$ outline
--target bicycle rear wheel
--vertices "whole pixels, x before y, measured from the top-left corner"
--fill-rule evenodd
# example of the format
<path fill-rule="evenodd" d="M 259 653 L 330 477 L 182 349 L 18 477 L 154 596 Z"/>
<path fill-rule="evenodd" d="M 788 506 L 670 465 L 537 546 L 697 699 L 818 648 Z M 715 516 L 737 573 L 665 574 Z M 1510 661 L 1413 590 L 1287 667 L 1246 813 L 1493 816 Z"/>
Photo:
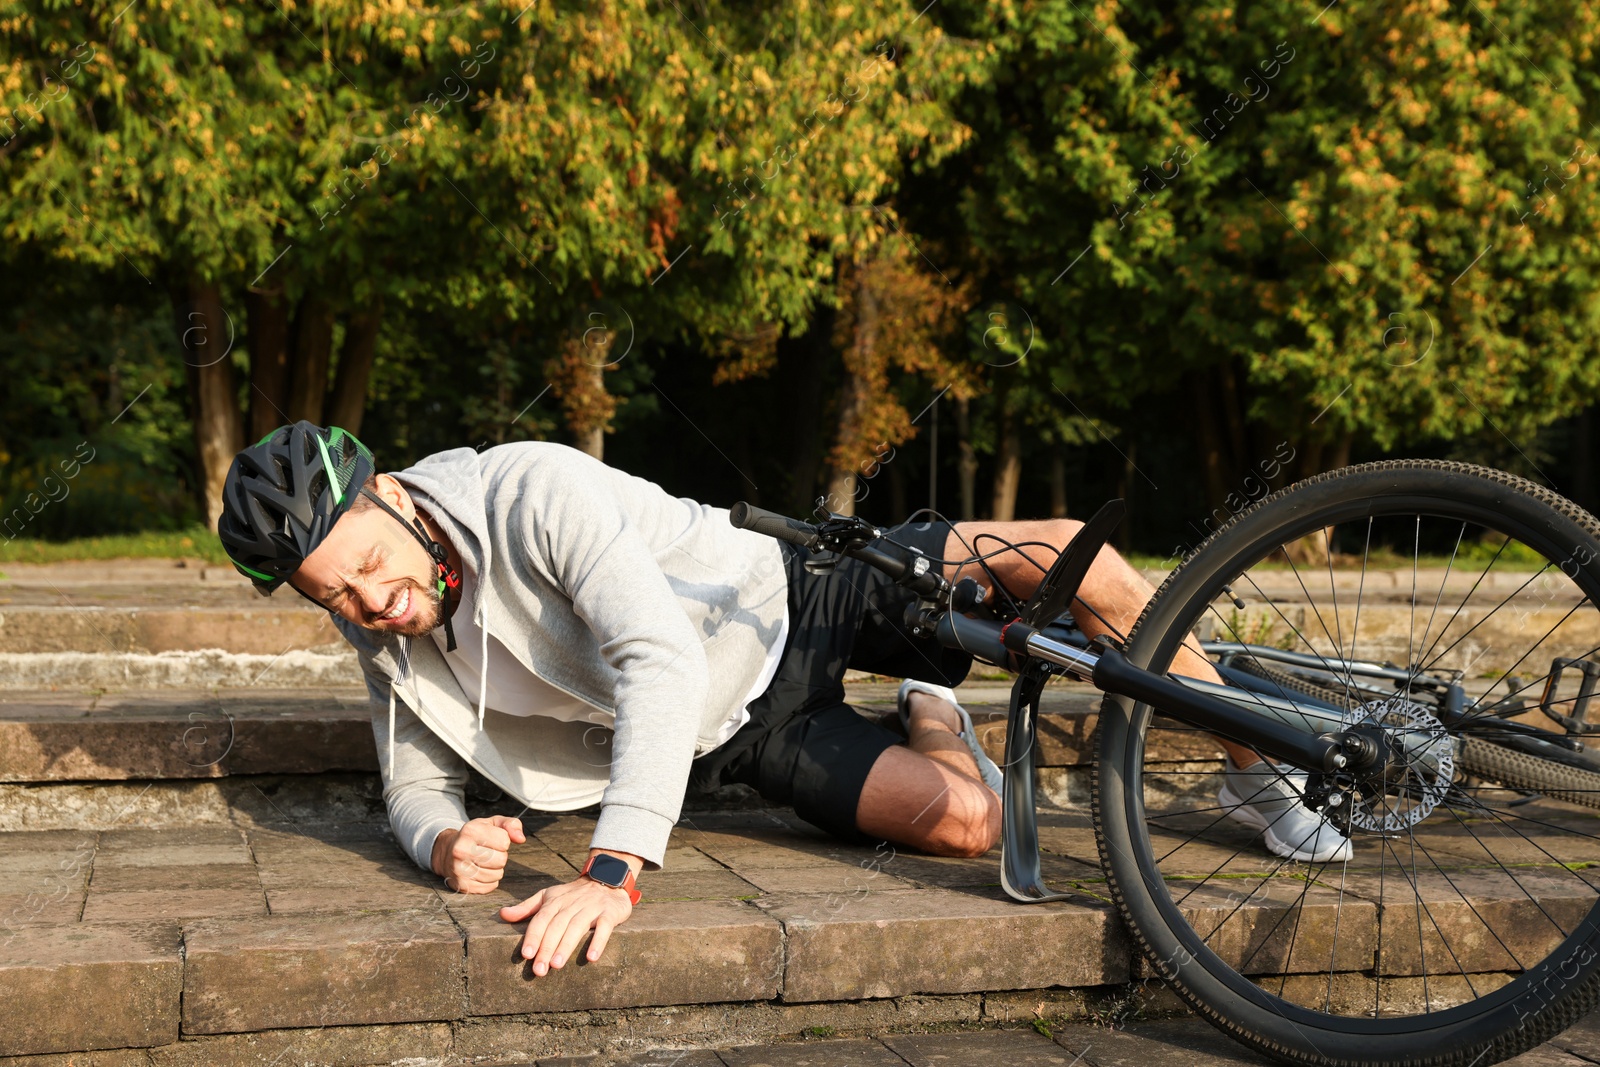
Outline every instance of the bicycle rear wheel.
<path fill-rule="evenodd" d="M 1409 746 L 1405 773 L 1364 783 L 1342 811 L 1353 847 L 1348 859 L 1303 864 L 1273 855 L 1217 803 L 1224 767 L 1218 742 L 1130 699 L 1107 695 L 1102 708 L 1094 791 L 1096 833 L 1112 895 L 1156 972 L 1206 1017 L 1233 1036 L 1280 1059 L 1298 1063 L 1487 1065 L 1540 1043 L 1595 1005 L 1600 992 L 1600 774 L 1539 705 L 1576 719 L 1587 712 L 1584 672 L 1600 673 L 1600 523 L 1573 504 L 1523 479 L 1463 464 L 1415 461 L 1350 467 L 1291 486 L 1234 518 L 1169 576 L 1128 638 L 1128 657 L 1137 666 L 1168 674 L 1187 636 L 1279 648 L 1318 660 L 1320 684 L 1286 685 L 1274 697 L 1292 713 L 1312 714 L 1306 695 L 1321 695 L 1317 716 L 1375 721 Z M 1295 558 L 1297 539 L 1328 530 L 1329 558 L 1309 564 Z M 1405 669 L 1361 678 L 1350 665 L 1387 659 Z"/>

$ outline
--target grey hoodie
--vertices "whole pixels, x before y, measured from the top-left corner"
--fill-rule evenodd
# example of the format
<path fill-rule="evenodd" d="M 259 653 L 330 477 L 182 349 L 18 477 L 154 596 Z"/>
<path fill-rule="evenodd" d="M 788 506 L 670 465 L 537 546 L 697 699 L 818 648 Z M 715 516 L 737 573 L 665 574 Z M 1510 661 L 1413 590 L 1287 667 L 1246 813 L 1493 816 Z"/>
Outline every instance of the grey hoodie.
<path fill-rule="evenodd" d="M 373 702 L 373 723 L 391 826 L 416 864 L 428 870 L 435 836 L 466 821 L 462 792 L 469 764 L 529 809 L 565 811 L 600 803 L 601 811 L 591 845 L 643 856 L 648 870 L 658 868 L 681 807 L 692 758 L 707 748 L 758 679 L 783 621 L 788 583 L 776 541 L 732 526 L 726 510 L 671 496 L 658 485 L 607 466 L 575 449 L 548 442 L 524 442 L 476 452 L 466 447 L 434 455 L 394 475 L 445 533 L 473 578 L 474 601 L 456 606 L 480 627 L 485 646 L 491 632 L 527 669 L 546 682 L 616 717 L 614 728 L 485 710 L 483 693 L 465 694 L 433 639 L 411 640 L 334 620 L 358 654 Z"/>

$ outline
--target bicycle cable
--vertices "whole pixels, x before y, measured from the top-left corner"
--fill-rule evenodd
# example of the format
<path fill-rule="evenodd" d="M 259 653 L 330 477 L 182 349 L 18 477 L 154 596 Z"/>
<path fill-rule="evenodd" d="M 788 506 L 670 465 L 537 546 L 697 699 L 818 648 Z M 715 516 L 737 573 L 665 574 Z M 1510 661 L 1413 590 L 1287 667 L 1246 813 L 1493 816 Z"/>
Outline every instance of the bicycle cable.
<path fill-rule="evenodd" d="M 1011 542 L 997 534 L 986 531 L 978 533 L 969 543 L 954 524 L 933 509 L 923 508 L 913 512 L 906 522 L 911 522 L 917 515 L 928 514 L 947 524 L 971 555 L 966 559 L 958 561 L 941 558 L 929 557 L 930 562 L 945 565 L 955 564 L 957 569 L 977 563 L 990 580 L 991 586 L 1004 597 L 1013 615 L 1020 615 L 1023 607 L 1003 584 L 985 560 L 1009 551 L 1014 551 L 1041 572 L 1041 578 L 1050 571 L 1021 549 L 1029 547 L 1042 547 L 1054 550 L 1058 557 L 1065 549 L 1043 541 Z M 1127 635 L 1108 621 L 1097 609 L 1075 594 L 1073 600 L 1082 606 L 1113 635 L 1125 643 Z M 988 553 L 980 553 L 976 545 L 985 538 L 998 541 L 1002 547 Z M 920 551 L 885 535 L 882 540 L 908 551 Z"/>

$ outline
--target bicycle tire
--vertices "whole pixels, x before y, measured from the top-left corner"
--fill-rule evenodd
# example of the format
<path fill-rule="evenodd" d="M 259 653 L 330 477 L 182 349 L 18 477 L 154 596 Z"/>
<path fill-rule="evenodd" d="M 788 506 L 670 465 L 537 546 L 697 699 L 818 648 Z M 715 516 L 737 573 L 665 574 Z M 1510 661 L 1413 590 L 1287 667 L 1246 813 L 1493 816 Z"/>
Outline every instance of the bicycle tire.
<path fill-rule="evenodd" d="M 1534 792 L 1589 808 L 1600 809 L 1600 772 L 1543 758 L 1477 737 L 1461 737 L 1457 753 L 1457 765 L 1461 770 L 1505 787 Z M 1319 685 L 1286 671 L 1267 666 L 1255 657 L 1239 656 L 1230 663 L 1234 668 L 1275 685 L 1285 694 L 1295 693 L 1316 698 L 1347 709 L 1359 706 L 1360 702 L 1348 692 Z"/>
<path fill-rule="evenodd" d="M 1600 1003 L 1600 901 L 1574 889 L 1582 917 L 1554 927 L 1561 940 L 1548 950 L 1532 939 L 1540 959 L 1524 964 L 1511 949 L 1506 983 L 1435 1012 L 1428 997 L 1427 945 L 1420 945 L 1424 1011 L 1405 1014 L 1334 1006 L 1333 983 L 1339 926 L 1335 923 L 1325 1007 L 1286 1000 L 1288 964 L 1276 995 L 1237 969 L 1192 923 L 1162 871 L 1171 853 L 1156 856 L 1149 803 L 1160 798 L 1158 774 L 1147 783 L 1143 750 L 1157 712 L 1135 700 L 1108 694 L 1103 701 L 1092 781 L 1093 817 L 1099 850 L 1112 898 L 1151 966 L 1196 1012 L 1232 1037 L 1283 1062 L 1334 1067 L 1483 1067 L 1540 1044 Z M 1198 547 L 1164 582 L 1128 635 L 1127 656 L 1134 665 L 1163 672 L 1204 608 L 1245 569 L 1299 536 L 1366 516 L 1369 531 L 1383 507 L 1458 518 L 1507 533 L 1561 567 L 1592 606 L 1600 589 L 1600 564 L 1585 547 L 1600 544 L 1600 522 L 1547 489 L 1503 472 L 1443 461 L 1392 461 L 1332 471 L 1279 491 L 1242 512 Z M 1571 768 L 1529 770 L 1524 761 L 1472 744 L 1467 746 L 1472 763 L 1493 762 L 1496 778 L 1514 778 L 1537 790 L 1569 781 Z M 1380 876 L 1376 913 L 1379 927 L 1367 985 L 1411 988 L 1392 969 L 1381 925 L 1391 908 Z M 1323 867 L 1304 877 L 1294 924 L 1295 936 Z M 1414 864 L 1419 931 L 1425 903 Z M 1441 804 L 1437 811 L 1461 820 L 1453 804 Z M 1197 890 L 1177 881 L 1187 902 Z M 1345 901 L 1343 874 L 1335 914 Z"/>
<path fill-rule="evenodd" d="M 1545 759 L 1479 738 L 1461 737 L 1457 760 L 1460 769 L 1510 788 L 1533 791 L 1545 796 L 1590 808 L 1600 808 L 1600 773 Z"/>
<path fill-rule="evenodd" d="M 1253 656 L 1239 656 L 1234 659 L 1231 665 L 1242 672 L 1272 683 L 1287 694 L 1295 693 L 1316 698 L 1347 709 L 1359 705 L 1360 701 L 1352 697 L 1350 693 L 1319 685 L 1288 672 L 1268 666 Z"/>

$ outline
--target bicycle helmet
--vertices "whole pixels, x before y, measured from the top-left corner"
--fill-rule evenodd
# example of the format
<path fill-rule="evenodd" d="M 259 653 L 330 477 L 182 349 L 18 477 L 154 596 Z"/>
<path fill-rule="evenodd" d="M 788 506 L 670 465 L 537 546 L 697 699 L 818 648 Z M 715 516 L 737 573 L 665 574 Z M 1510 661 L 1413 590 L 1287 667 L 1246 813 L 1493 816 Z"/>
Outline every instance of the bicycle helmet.
<path fill-rule="evenodd" d="M 372 453 L 352 435 L 338 427 L 323 428 L 304 420 L 273 430 L 254 445 L 239 452 L 230 467 L 223 490 L 223 510 L 218 522 L 218 535 L 236 570 L 250 578 L 262 596 L 273 593 L 324 540 L 376 469 Z"/>

